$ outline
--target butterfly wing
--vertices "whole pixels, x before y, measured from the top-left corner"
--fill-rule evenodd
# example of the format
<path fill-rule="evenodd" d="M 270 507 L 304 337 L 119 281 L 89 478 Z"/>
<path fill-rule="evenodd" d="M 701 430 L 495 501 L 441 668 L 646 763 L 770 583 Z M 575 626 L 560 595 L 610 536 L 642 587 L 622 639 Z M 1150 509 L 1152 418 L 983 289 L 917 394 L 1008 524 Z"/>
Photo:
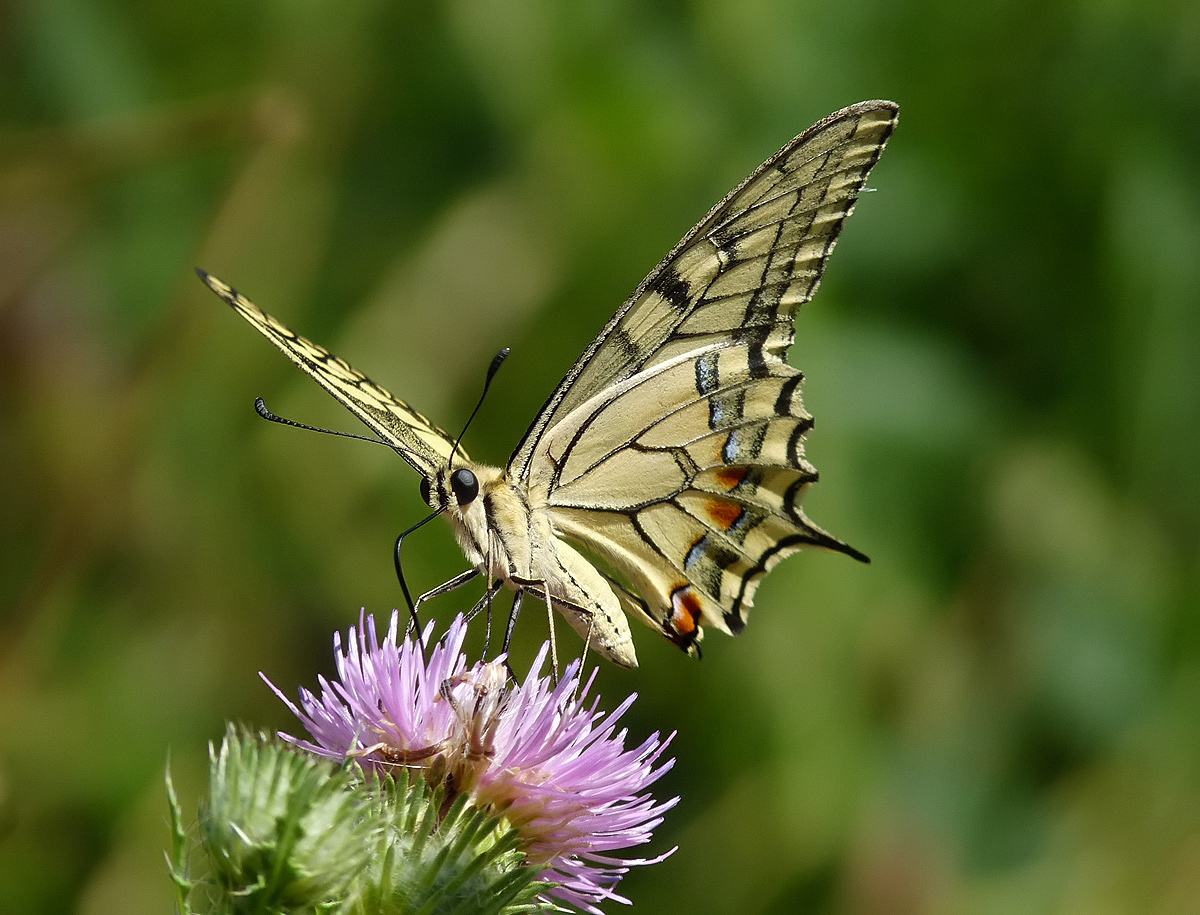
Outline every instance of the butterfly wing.
<path fill-rule="evenodd" d="M 206 272 L 198 269 L 197 273 L 207 285 L 281 350 L 296 364 L 354 414 L 374 433 L 391 446 L 423 476 L 429 477 L 446 464 L 454 444 L 452 439 L 420 413 L 321 347 L 294 333 L 274 318 L 262 311 L 234 289 Z M 457 453 L 465 459 L 461 446 Z"/>
<path fill-rule="evenodd" d="M 617 594 L 624 606 L 687 648 L 696 642 L 702 622 L 734 634 L 742 628 L 758 582 L 782 557 L 805 546 L 822 546 L 866 558 L 816 527 L 802 513 L 799 502 L 817 474 L 803 457 L 803 438 L 813 422 L 800 401 L 801 374 L 786 363 L 798 307 L 812 298 L 845 219 L 896 124 L 898 106 L 885 100 L 853 105 L 822 120 L 781 149 L 715 207 L 652 272 L 579 359 L 549 399 L 509 462 L 510 475 L 527 481 L 531 497 L 547 505 L 557 529 L 604 559 L 634 587 Z"/>

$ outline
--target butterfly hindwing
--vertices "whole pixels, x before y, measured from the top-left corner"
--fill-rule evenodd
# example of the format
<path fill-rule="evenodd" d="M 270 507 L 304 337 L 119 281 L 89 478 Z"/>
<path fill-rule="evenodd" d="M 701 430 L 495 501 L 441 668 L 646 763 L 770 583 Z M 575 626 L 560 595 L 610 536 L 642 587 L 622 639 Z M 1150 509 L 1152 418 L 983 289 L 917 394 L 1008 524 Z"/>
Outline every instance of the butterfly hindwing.
<path fill-rule="evenodd" d="M 817 475 L 803 454 L 803 438 L 812 423 L 799 398 L 800 373 L 786 365 L 774 365 L 764 377 L 751 377 L 744 349 L 726 345 L 679 357 L 599 394 L 545 436 L 545 458 L 535 455 L 534 467 L 550 471 L 530 478 L 532 498 L 545 498 L 558 528 L 608 560 L 638 591 L 654 624 L 677 642 L 689 642 L 701 622 L 730 633 L 740 631 L 759 580 L 783 557 L 805 546 L 821 546 L 860 555 L 813 525 L 799 507 L 804 494 Z"/>
<path fill-rule="evenodd" d="M 323 348 L 294 333 L 274 318 L 262 311 L 231 287 L 204 271 L 198 270 L 201 279 L 236 311 L 270 340 L 304 371 L 352 412 L 373 432 L 398 451 L 418 472 L 427 477 L 446 462 L 454 443 L 445 433 L 417 411 Z M 460 447 L 458 454 L 465 459 L 466 455 Z"/>
<path fill-rule="evenodd" d="M 532 497 L 545 499 L 558 529 L 605 559 L 637 592 L 621 602 L 685 648 L 695 643 L 703 623 L 733 634 L 741 630 L 759 581 L 781 558 L 808 545 L 839 550 L 864 560 L 861 554 L 822 531 L 804 516 L 799 503 L 817 474 L 804 457 L 802 440 L 813 424 L 800 399 L 801 374 L 786 363 L 797 308 L 812 297 L 841 228 L 896 122 L 896 106 L 889 102 L 865 102 L 832 115 L 784 147 L 707 215 L 638 288 L 556 390 L 511 459 L 510 473 L 526 476 Z"/>

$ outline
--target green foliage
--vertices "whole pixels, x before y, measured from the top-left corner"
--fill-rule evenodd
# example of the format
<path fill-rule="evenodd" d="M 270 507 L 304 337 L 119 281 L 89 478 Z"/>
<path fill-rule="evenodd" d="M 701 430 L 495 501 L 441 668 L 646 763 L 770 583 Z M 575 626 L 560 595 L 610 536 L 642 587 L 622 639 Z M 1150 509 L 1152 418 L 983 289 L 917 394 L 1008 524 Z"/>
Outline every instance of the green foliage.
<path fill-rule="evenodd" d="M 171 833 L 171 851 L 166 855 L 168 872 L 176 887 L 176 910 L 179 915 L 193 915 L 190 903 L 190 894 L 194 885 L 190 877 L 189 854 L 189 843 L 183 822 L 183 814 L 178 800 L 168 765 L 165 775 L 165 782 L 169 806 Z"/>
<path fill-rule="evenodd" d="M 865 912 L 1180 915 L 1197 905 L 1200 744 L 1200 21 L 1194 1 L 694 0 L 678 3 L 452 0 L 442 3 L 42 0 L 4 5 L 0 36 L 0 913 L 162 915 L 179 892 L 163 873 L 162 765 L 168 749 L 181 807 L 194 811 L 207 782 L 206 747 L 232 719 L 289 730 L 295 722 L 256 676 L 261 669 L 290 694 L 328 669 L 331 633 L 401 603 L 389 553 L 396 534 L 424 515 L 413 473 L 384 449 L 266 425 L 251 410 L 255 396 L 291 419 L 355 431 L 351 419 L 194 279 L 201 265 L 452 430 L 466 419 L 493 353 L 513 349 L 465 443 L 474 458 L 502 463 L 556 381 L 641 278 L 710 205 L 787 139 L 836 107 L 880 95 L 901 103 L 900 125 L 838 245 L 817 298 L 801 312 L 794 356 L 816 424 L 807 447 L 822 477 L 805 502 L 814 520 L 873 557 L 869 568 L 823 553 L 789 558 L 765 581 L 742 637 L 708 639 L 699 665 L 635 627 L 641 670 L 599 673 L 603 695 L 641 694 L 627 722 L 632 734 L 679 729 L 663 793 L 684 799 L 658 838 L 678 854 L 621 882 L 639 912 L 855 915 Z M 430 587 L 464 569 L 458 549 L 438 521 L 406 541 L 414 588 Z M 527 603 L 514 650 L 520 670 L 547 630 Z M 429 606 L 443 622 L 479 598 L 469 587 Z"/>

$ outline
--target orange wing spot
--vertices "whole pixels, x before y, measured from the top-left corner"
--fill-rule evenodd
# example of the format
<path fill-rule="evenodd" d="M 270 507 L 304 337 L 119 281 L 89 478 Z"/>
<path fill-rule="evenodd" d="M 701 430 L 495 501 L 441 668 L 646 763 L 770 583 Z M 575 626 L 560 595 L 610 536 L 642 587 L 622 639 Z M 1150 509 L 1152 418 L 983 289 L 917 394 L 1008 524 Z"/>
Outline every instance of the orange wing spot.
<path fill-rule="evenodd" d="M 683 585 L 674 589 L 671 594 L 671 599 L 673 611 L 670 622 L 674 631 L 680 635 L 687 636 L 695 632 L 701 612 L 701 605 L 699 599 L 692 591 L 689 585 Z"/>
<path fill-rule="evenodd" d="M 718 481 L 729 490 L 736 488 L 745 478 L 748 472 L 746 467 L 729 466 L 720 468 L 715 474 Z"/>
<path fill-rule="evenodd" d="M 706 511 L 713 520 L 724 530 L 729 530 L 736 522 L 742 513 L 742 508 L 738 503 L 717 499 L 711 499 L 705 502 Z"/>

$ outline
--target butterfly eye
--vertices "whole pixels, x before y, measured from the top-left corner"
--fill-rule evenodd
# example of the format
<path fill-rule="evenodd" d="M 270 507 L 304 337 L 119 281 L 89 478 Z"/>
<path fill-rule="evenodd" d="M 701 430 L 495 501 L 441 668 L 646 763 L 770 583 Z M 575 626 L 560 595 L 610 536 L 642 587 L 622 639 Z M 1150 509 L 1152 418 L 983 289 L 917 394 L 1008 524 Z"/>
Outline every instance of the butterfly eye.
<path fill-rule="evenodd" d="M 423 500 L 426 504 L 430 504 L 431 486 L 431 480 L 427 477 L 422 477 L 420 484 L 420 494 Z"/>
<path fill-rule="evenodd" d="M 459 469 L 452 474 L 450 482 L 456 499 L 460 506 L 469 504 L 477 497 L 479 489 L 478 481 L 474 473 L 467 469 Z"/>

